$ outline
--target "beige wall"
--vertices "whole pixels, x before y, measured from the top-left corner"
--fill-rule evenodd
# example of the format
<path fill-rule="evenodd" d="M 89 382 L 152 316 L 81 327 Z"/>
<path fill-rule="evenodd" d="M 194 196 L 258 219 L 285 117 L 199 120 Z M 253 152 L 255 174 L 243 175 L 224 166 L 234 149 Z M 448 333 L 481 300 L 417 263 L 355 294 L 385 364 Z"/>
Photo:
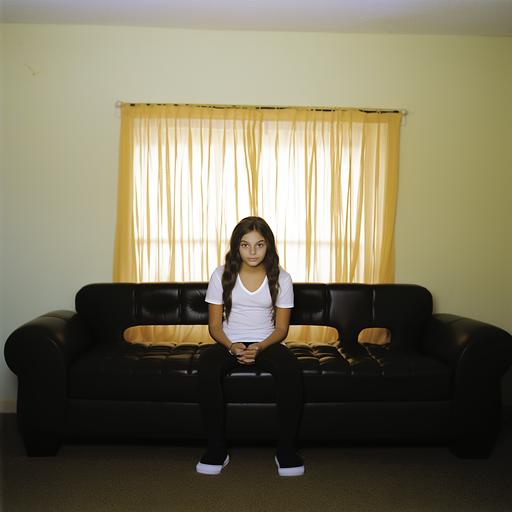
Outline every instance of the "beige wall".
<path fill-rule="evenodd" d="M 507 261 L 512 250 L 510 191 L 511 187 L 512 39 L 423 36 L 359 35 L 294 33 L 222 32 L 129 28 L 28 25 L 3 25 L 0 104 L 3 130 L 2 179 L 1 340 L 23 322 L 52 309 L 73 308 L 74 292 L 85 283 L 110 280 L 115 217 L 118 130 L 119 119 L 113 103 L 117 100 L 155 102 L 402 107 L 410 112 L 402 132 L 400 187 L 397 223 L 397 281 L 424 284 L 434 293 L 436 310 L 476 317 L 512 331 L 511 268 Z M 15 378 L 0 361 L 0 401 L 14 403 Z M 507 396 L 512 395 L 512 378 L 507 377 Z"/>

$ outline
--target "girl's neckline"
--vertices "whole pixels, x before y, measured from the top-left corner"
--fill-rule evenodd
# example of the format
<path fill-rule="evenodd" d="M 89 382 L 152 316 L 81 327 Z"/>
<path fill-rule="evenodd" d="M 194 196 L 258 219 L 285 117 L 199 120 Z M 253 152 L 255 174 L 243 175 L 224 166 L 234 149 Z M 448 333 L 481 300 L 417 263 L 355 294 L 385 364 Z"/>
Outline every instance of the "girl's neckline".
<path fill-rule="evenodd" d="M 253 295 L 257 293 L 263 288 L 267 281 L 267 276 L 266 274 L 261 284 L 256 290 L 252 291 L 248 290 L 243 283 L 239 273 L 237 277 L 237 279 L 244 291 L 250 295 Z"/>

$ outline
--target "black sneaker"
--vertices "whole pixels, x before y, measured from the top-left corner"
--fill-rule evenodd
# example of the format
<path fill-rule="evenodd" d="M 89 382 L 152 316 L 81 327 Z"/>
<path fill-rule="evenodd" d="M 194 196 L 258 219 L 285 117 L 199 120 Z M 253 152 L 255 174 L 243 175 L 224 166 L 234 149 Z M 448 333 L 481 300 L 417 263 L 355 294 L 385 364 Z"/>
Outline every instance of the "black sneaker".
<path fill-rule="evenodd" d="M 275 457 L 275 461 L 278 469 L 279 476 L 300 476 L 304 474 L 305 470 L 303 461 L 297 453 L 293 451 L 280 451 L 278 450 Z"/>
<path fill-rule="evenodd" d="M 220 474 L 222 470 L 229 462 L 230 458 L 226 451 L 222 453 L 215 453 L 211 450 L 207 450 L 205 454 L 201 457 L 200 461 L 196 464 L 196 471 L 201 474 L 212 475 L 216 475 Z"/>

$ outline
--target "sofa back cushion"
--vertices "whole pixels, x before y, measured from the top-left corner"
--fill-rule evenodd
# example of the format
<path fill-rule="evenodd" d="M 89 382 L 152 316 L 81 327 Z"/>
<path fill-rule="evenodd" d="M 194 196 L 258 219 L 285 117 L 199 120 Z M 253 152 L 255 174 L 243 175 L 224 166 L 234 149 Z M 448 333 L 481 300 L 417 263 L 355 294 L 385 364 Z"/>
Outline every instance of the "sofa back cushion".
<path fill-rule="evenodd" d="M 184 285 L 180 283 L 102 283 L 86 285 L 76 294 L 75 303 L 76 311 L 83 320 L 96 342 L 124 342 L 124 332 L 127 328 L 138 325 L 164 325 L 183 324 L 182 301 L 182 289 Z M 207 318 L 207 309 L 203 315 Z"/>
<path fill-rule="evenodd" d="M 315 283 L 294 283 L 294 309 L 293 307 L 290 323 L 293 325 L 328 325 L 327 318 L 328 310 L 326 306 L 328 300 L 327 291 L 327 285 Z"/>
<path fill-rule="evenodd" d="M 389 284 L 383 285 L 351 284 L 329 284 L 328 289 L 329 300 L 327 317 L 328 324 L 337 329 L 340 335 L 341 346 L 348 350 L 355 350 L 359 347 L 358 338 L 360 332 L 366 328 L 384 328 L 390 331 L 390 342 L 394 345 L 417 347 L 419 343 L 432 314 L 432 297 L 429 291 L 420 286 L 414 285 Z"/>
<path fill-rule="evenodd" d="M 337 329 L 342 347 L 349 351 L 358 347 L 358 336 L 363 329 L 376 327 L 389 329 L 393 345 L 417 346 L 432 313 L 432 297 L 429 291 L 420 286 L 392 284 L 387 285 L 295 283 L 294 287 L 295 303 L 290 322 L 295 325 L 327 325 Z M 123 332 L 130 327 L 140 325 L 167 325 L 182 324 L 187 325 L 208 324 L 208 306 L 205 300 L 207 283 L 197 282 L 193 283 L 108 283 L 87 285 L 78 292 L 76 298 L 76 309 L 98 342 L 124 342 Z"/>

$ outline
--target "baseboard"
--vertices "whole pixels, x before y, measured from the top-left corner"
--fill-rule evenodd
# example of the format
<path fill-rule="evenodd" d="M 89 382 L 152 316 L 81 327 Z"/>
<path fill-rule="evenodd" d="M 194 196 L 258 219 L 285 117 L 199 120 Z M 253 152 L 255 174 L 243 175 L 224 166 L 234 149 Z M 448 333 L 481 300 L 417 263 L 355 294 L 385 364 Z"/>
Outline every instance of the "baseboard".
<path fill-rule="evenodd" d="M 16 401 L 14 400 L 0 400 L 0 413 L 5 414 L 12 413 L 16 413 Z"/>

